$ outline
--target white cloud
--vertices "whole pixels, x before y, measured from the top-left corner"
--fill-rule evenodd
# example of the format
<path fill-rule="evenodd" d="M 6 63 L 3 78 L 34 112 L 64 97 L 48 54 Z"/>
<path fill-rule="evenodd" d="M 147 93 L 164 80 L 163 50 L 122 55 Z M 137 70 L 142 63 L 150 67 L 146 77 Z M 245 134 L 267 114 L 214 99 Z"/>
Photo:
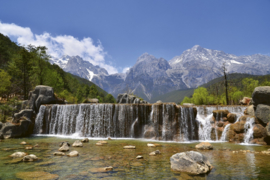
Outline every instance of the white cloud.
<path fill-rule="evenodd" d="M 122 72 L 125 73 L 130 69 L 130 67 L 127 67 L 123 68 Z"/>
<path fill-rule="evenodd" d="M 75 56 L 77 55 L 90 62 L 95 65 L 99 65 L 107 70 L 109 74 L 118 73 L 117 69 L 111 65 L 108 64 L 105 60 L 106 53 L 100 41 L 99 40 L 96 46 L 93 41 L 89 36 L 80 40 L 70 35 L 63 35 L 53 36 L 49 33 L 45 32 L 39 35 L 33 33 L 29 27 L 22 27 L 15 24 L 2 23 L 0 22 L 0 32 L 3 34 L 16 39 L 19 44 L 23 45 L 27 45 L 31 44 L 37 46 L 46 46 L 48 49 L 48 53 L 52 56 L 58 58 L 62 57 L 64 55 Z"/>

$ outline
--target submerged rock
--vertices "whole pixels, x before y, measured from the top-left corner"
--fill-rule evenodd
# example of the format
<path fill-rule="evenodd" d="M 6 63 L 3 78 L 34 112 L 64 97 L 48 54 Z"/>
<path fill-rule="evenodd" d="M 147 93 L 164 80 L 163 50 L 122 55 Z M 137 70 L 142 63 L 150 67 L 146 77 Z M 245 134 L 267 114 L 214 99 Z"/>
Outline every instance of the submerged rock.
<path fill-rule="evenodd" d="M 136 158 L 137 159 L 143 159 L 143 156 L 138 155 Z"/>
<path fill-rule="evenodd" d="M 81 141 L 77 140 L 73 143 L 73 145 L 71 146 L 76 147 L 83 147 L 83 145 Z"/>
<path fill-rule="evenodd" d="M 89 140 L 88 138 L 83 138 L 85 139 L 81 140 L 81 142 L 85 143 L 90 141 Z"/>
<path fill-rule="evenodd" d="M 23 141 L 19 144 L 24 145 L 28 144 L 24 141 Z"/>
<path fill-rule="evenodd" d="M 56 174 L 51 174 L 47 172 L 41 171 L 36 171 L 32 172 L 20 172 L 16 173 L 16 177 L 20 179 L 27 180 L 32 180 L 36 179 L 41 180 L 55 180 L 59 178 L 60 177 Z"/>
<path fill-rule="evenodd" d="M 69 146 L 71 145 L 67 142 L 64 142 L 60 143 L 61 148 L 60 146 L 59 151 L 64 152 L 69 151 Z"/>
<path fill-rule="evenodd" d="M 197 149 L 206 150 L 212 150 L 213 148 L 213 146 L 208 142 L 202 142 L 198 144 L 194 147 Z"/>
<path fill-rule="evenodd" d="M 28 146 L 24 148 L 27 150 L 32 150 L 34 148 L 32 146 Z"/>
<path fill-rule="evenodd" d="M 157 151 L 154 151 L 148 154 L 151 156 L 155 156 L 159 154 L 161 154 L 159 150 L 155 150 Z"/>
<path fill-rule="evenodd" d="M 108 142 L 106 141 L 98 141 L 98 143 L 104 144 L 108 144 Z"/>
<path fill-rule="evenodd" d="M 122 148 L 127 149 L 136 149 L 136 147 L 131 145 L 127 145 L 129 146 L 125 146 Z"/>
<path fill-rule="evenodd" d="M 22 160 L 22 161 L 27 162 L 35 161 L 38 160 L 37 156 L 33 154 L 29 154 L 31 155 L 24 156 Z"/>
<path fill-rule="evenodd" d="M 175 154 L 170 158 L 171 168 L 176 171 L 180 171 L 198 175 L 208 173 L 213 167 L 205 156 L 198 152 L 193 151 L 189 151 L 187 152 L 179 153 Z"/>
<path fill-rule="evenodd" d="M 23 157 L 27 155 L 27 153 L 23 152 L 16 152 L 11 155 L 9 156 L 15 158 L 19 158 Z"/>
<path fill-rule="evenodd" d="M 64 156 L 66 154 L 62 152 L 54 152 L 55 153 L 52 155 L 58 156 Z"/>
<path fill-rule="evenodd" d="M 100 143 L 96 143 L 96 146 L 103 146 L 105 144 Z"/>
<path fill-rule="evenodd" d="M 72 151 L 68 154 L 67 155 L 67 156 L 72 157 L 78 156 L 80 154 L 76 151 Z"/>
<path fill-rule="evenodd" d="M 111 166 L 107 166 L 109 167 L 105 167 L 104 170 L 108 171 L 112 171 L 113 169 L 113 167 Z"/>

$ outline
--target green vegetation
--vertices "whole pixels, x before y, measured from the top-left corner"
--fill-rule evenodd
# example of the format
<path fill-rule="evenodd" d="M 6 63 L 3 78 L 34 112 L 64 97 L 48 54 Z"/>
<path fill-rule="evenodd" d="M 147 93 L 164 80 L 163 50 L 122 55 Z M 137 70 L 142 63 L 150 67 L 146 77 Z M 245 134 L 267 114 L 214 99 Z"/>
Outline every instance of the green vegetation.
<path fill-rule="evenodd" d="M 256 76 L 248 75 L 248 77 L 243 76 L 239 76 L 239 74 L 232 74 L 227 77 L 230 77 L 228 83 L 228 94 L 229 104 L 234 105 L 239 103 L 239 100 L 243 99 L 243 97 L 251 97 L 253 92 L 256 87 L 261 86 L 269 86 L 270 84 L 270 75 L 260 76 Z M 188 97 L 185 97 L 181 103 L 181 104 L 186 103 L 193 103 L 197 105 L 208 104 L 219 104 L 224 105 L 226 104 L 226 100 L 224 82 L 222 78 L 217 78 L 221 80 L 219 82 L 217 79 L 213 80 L 215 82 L 210 82 L 195 89 L 193 95 Z M 240 77 L 241 78 L 236 78 L 232 76 Z"/>
<path fill-rule="evenodd" d="M 9 98 L 15 96 L 21 99 L 28 99 L 28 95 L 29 91 L 34 89 L 35 86 L 40 85 L 47 85 L 53 87 L 57 97 L 66 100 L 70 103 L 79 103 L 88 98 L 95 98 L 99 99 L 99 102 L 110 103 L 114 103 L 115 99 L 93 83 L 89 81 L 70 74 L 63 71 L 59 66 L 50 64 L 49 61 L 50 56 L 47 53 L 47 48 L 43 46 L 36 47 L 31 45 L 24 47 L 20 46 L 13 42 L 6 36 L 0 34 L 0 76 L 1 80 L 0 85 L 0 96 L 9 101 Z M 5 112 L 7 108 L 1 105 L 2 112 Z"/>

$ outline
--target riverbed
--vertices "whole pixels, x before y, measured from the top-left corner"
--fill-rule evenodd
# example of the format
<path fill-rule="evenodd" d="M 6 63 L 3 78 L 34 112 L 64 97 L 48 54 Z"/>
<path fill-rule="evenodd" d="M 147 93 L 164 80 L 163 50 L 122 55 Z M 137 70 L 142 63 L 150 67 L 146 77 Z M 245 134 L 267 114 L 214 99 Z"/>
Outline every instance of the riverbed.
<path fill-rule="evenodd" d="M 168 180 L 181 179 L 220 179 L 236 179 L 269 179 L 270 175 L 270 155 L 266 155 L 258 152 L 264 151 L 270 148 L 270 146 L 251 146 L 222 142 L 212 142 L 214 150 L 196 150 L 194 146 L 200 142 L 181 143 L 171 142 L 162 142 L 154 141 L 163 146 L 159 147 L 147 147 L 147 143 L 152 142 L 141 139 L 119 139 L 107 140 L 108 144 L 103 146 L 96 146 L 98 139 L 90 139 L 89 143 L 84 143 L 82 147 L 70 147 L 70 151 L 75 150 L 79 152 L 79 156 L 75 157 L 61 156 L 54 156 L 53 153 L 58 151 L 59 143 L 63 141 L 67 141 L 72 145 L 76 138 L 37 136 L 17 139 L 7 139 L 0 143 L 0 179 L 27 179 L 27 175 L 23 178 L 21 172 L 46 172 L 59 175 L 59 179 L 138 179 L 164 179 Z M 191 150 L 198 151 L 208 158 L 214 168 L 209 174 L 198 176 L 190 175 L 183 173 L 172 171 L 170 167 L 170 158 L 173 154 Z M 8 156 L 15 152 L 25 152 L 29 154 L 35 154 L 40 160 L 33 162 L 21 162 L 20 159 L 14 159 Z M 19 144 L 24 140 L 29 145 L 39 145 L 31 150 L 26 150 L 24 145 Z M 99 168 L 107 167 L 109 166 L 113 167 L 112 171 L 101 172 Z M 149 156 L 149 153 L 158 150 L 162 153 L 156 156 Z M 126 145 L 135 145 L 137 149 L 122 149 Z M 232 153 L 241 150 L 250 150 L 250 153 L 242 153 L 244 152 Z M 135 159 L 139 155 L 143 156 L 143 159 Z"/>

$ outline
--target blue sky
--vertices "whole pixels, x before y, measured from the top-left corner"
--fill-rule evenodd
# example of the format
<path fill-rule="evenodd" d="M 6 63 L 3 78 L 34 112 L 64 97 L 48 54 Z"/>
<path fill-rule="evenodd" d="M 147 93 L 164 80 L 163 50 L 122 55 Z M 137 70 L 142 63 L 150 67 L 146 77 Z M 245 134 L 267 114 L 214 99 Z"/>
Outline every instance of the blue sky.
<path fill-rule="evenodd" d="M 227 53 L 238 55 L 247 55 L 259 53 L 270 55 L 270 0 L 264 0 L 257 1 L 253 0 L 233 0 L 229 1 L 217 0 L 124 0 L 82 0 L 78 1 L 70 0 L 48 0 L 44 1 L 28 0 L 26 1 L 16 0 L 10 1 L 2 1 L 0 8 L 0 32 L 9 36 L 14 40 L 25 43 L 48 45 L 54 55 L 59 56 L 70 52 L 72 56 L 77 53 L 95 64 L 105 67 L 110 73 L 121 72 L 124 68 L 129 67 L 135 64 L 137 58 L 142 54 L 146 52 L 157 57 L 162 57 L 168 60 L 197 44 L 205 48 L 221 50 Z"/>

